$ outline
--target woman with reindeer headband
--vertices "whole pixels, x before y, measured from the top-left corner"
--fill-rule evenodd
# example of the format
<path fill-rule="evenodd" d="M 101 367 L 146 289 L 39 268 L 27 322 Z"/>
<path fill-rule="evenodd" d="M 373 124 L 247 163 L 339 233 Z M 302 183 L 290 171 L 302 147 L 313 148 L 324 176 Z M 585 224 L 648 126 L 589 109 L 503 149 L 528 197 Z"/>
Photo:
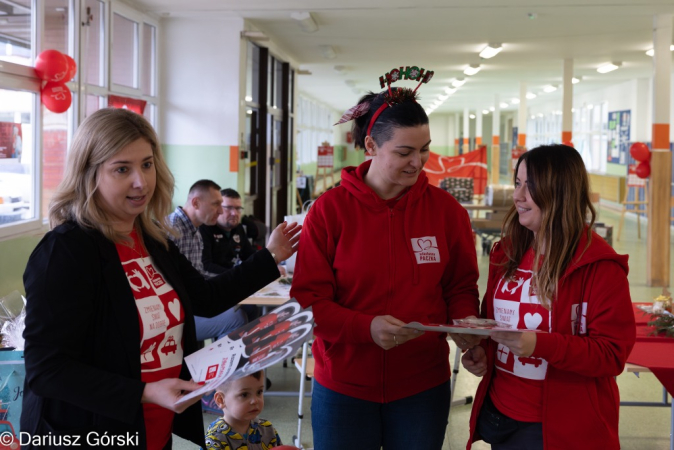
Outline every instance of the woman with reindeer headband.
<path fill-rule="evenodd" d="M 484 439 L 495 450 L 518 449 L 619 449 L 618 427 L 619 395 L 615 377 L 621 373 L 635 340 L 635 327 L 627 277 L 627 255 L 618 255 L 604 240 L 591 230 L 595 217 L 595 211 L 590 201 L 588 176 L 581 156 L 574 148 L 563 145 L 550 145 L 531 149 L 519 158 L 515 171 L 514 205 L 505 218 L 501 240 L 491 251 L 488 283 L 482 306 L 484 317 L 507 323 L 513 327 L 531 330 L 523 332 L 498 331 L 491 334 L 491 338 L 465 353 L 462 360 L 467 370 L 483 378 L 477 390 L 470 423 L 471 437 L 467 447 L 475 440 Z"/>
<path fill-rule="evenodd" d="M 352 448 L 367 450 L 440 449 L 443 443 L 450 405 L 450 371 L 446 336 L 441 333 L 422 333 L 402 326 L 410 322 L 446 323 L 478 314 L 477 264 L 469 217 L 465 209 L 445 191 L 430 185 L 422 169 L 429 157 L 430 135 L 428 115 L 417 101 L 416 89 L 392 88 L 391 83 L 404 78 L 426 83 L 434 74 L 415 67 L 399 68 L 380 78 L 384 92 L 367 94 L 343 116 L 339 123 L 354 120 L 352 131 L 357 146 L 364 149 L 370 160 L 342 171 L 341 185 L 328 191 L 316 200 L 305 219 L 291 293 L 304 307 L 312 306 L 316 324 L 313 351 L 316 363 L 312 408 L 314 448 L 325 450 Z M 453 336 L 460 346 L 467 349 L 476 343 L 471 336 Z"/>

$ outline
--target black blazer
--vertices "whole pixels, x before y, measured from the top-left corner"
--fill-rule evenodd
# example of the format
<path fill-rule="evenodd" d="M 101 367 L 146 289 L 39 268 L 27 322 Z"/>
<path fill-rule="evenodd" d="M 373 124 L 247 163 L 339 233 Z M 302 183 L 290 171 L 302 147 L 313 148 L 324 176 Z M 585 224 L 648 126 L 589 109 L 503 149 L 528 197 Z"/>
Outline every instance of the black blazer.
<path fill-rule="evenodd" d="M 40 445 L 39 449 L 61 447 L 65 442 L 56 440 L 61 436 L 83 435 L 79 443 L 86 446 L 86 435 L 92 431 L 109 436 L 130 434 L 138 437 L 138 448 L 145 448 L 145 428 L 141 400 L 144 384 L 140 379 L 140 327 L 135 300 L 113 243 L 97 231 L 82 228 L 74 223 L 65 223 L 46 234 L 31 255 L 24 274 L 24 284 L 27 296 L 25 329 L 24 333 L 26 375 L 20 429 L 32 435 L 52 436 L 52 445 Z M 280 275 L 270 252 L 258 252 L 243 264 L 212 279 L 206 281 L 170 241 L 168 251 L 158 242 L 144 235 L 146 247 L 154 262 L 177 293 L 184 309 L 185 319 L 183 337 L 184 355 L 189 355 L 197 349 L 194 315 L 212 317 L 231 307 L 266 285 Z M 205 448 L 201 404 L 197 403 L 175 417 L 173 432 Z M 191 379 L 187 367 L 183 363 L 181 379 Z"/>

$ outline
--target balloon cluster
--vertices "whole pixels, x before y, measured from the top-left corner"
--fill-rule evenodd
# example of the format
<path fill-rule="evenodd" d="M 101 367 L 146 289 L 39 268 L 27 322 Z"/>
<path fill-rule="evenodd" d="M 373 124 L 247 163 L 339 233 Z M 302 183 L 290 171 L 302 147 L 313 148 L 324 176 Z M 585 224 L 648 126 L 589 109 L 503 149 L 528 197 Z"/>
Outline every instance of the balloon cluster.
<path fill-rule="evenodd" d="M 651 153 L 647 145 L 640 142 L 635 142 L 630 148 L 630 154 L 635 160 L 639 162 L 635 170 L 637 176 L 643 179 L 648 178 L 651 172 L 650 161 Z"/>
<path fill-rule="evenodd" d="M 77 70 L 76 62 L 68 55 L 63 54 L 56 50 L 50 49 L 40 53 L 36 59 L 35 64 L 35 71 L 37 76 L 41 79 L 46 82 L 43 86 L 41 92 L 41 100 L 47 109 L 56 113 L 61 113 L 66 111 L 70 106 L 72 102 L 72 95 L 65 83 L 73 79 Z"/>

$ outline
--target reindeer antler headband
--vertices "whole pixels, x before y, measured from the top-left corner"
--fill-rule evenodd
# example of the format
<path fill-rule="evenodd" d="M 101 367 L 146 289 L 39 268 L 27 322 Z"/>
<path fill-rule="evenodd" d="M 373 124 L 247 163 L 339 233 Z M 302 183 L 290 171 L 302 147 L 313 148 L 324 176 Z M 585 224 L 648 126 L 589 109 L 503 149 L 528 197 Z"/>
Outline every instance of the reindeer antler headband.
<path fill-rule="evenodd" d="M 424 83 L 428 83 L 434 75 L 434 71 L 425 71 L 425 69 L 414 66 L 402 67 L 394 69 L 379 78 L 381 88 L 388 87 L 388 91 L 384 95 L 384 102 L 373 114 L 369 122 L 367 130 L 367 136 L 370 136 L 371 131 L 378 117 L 386 108 L 409 101 L 415 101 L 415 94 L 419 87 Z M 335 125 L 347 122 L 362 116 L 368 113 L 371 105 L 367 102 L 363 102 L 347 110 Z M 402 79 L 408 80 L 419 81 L 417 87 L 413 90 L 409 88 L 401 88 L 394 90 L 391 89 L 391 84 Z"/>

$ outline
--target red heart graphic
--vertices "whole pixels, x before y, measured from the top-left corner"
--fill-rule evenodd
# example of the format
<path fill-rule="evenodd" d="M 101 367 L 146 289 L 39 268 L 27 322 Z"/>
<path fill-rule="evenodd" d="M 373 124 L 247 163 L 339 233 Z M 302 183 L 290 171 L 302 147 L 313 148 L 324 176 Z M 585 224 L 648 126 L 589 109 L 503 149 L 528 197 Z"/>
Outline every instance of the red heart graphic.
<path fill-rule="evenodd" d="M 427 249 L 431 247 L 432 246 L 432 242 L 433 241 L 429 240 L 418 239 L 418 244 L 422 251 Z"/>

